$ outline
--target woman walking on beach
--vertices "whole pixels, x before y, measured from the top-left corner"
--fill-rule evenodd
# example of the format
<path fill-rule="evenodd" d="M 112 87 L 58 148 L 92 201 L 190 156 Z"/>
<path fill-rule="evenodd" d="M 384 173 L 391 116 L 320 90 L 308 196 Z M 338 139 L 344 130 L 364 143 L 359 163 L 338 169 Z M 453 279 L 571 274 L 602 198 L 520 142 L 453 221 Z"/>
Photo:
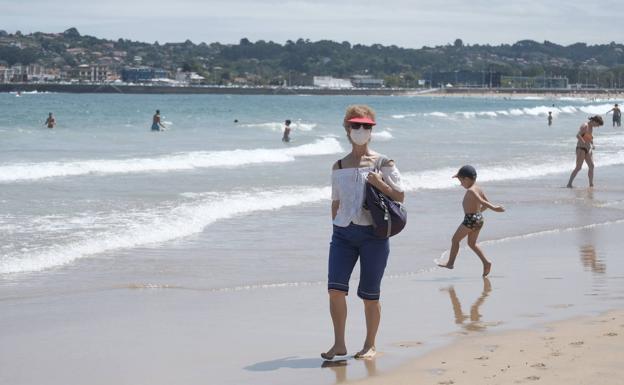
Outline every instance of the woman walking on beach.
<path fill-rule="evenodd" d="M 403 202 L 404 195 L 400 174 L 393 161 L 371 150 L 369 144 L 373 127 L 376 123 L 374 110 L 364 105 L 356 105 L 347 108 L 343 121 L 343 127 L 352 146 L 351 152 L 333 165 L 332 178 L 332 206 L 333 232 L 329 253 L 328 289 L 331 315 L 334 331 L 334 345 L 326 352 L 321 354 L 322 358 L 330 360 L 337 356 L 346 356 L 345 328 L 347 313 L 346 296 L 349 290 L 349 280 L 353 269 L 359 258 L 360 266 L 360 278 L 357 294 L 363 301 L 366 321 L 366 336 L 363 347 L 354 358 L 371 358 L 376 354 L 375 339 L 380 322 L 381 310 L 379 302 L 381 282 L 389 254 L 389 242 L 387 238 L 382 239 L 374 235 L 370 211 L 363 208 L 365 197 L 365 183 L 369 182 L 395 201 Z M 379 172 L 375 172 L 375 165 L 379 158 L 383 159 Z"/>
<path fill-rule="evenodd" d="M 593 187 L 594 166 L 593 159 L 593 128 L 598 127 L 603 125 L 603 120 L 601 116 L 596 115 L 589 118 L 588 122 L 582 124 L 576 136 L 577 137 L 576 156 L 576 167 L 572 172 L 567 187 L 572 189 L 572 183 L 578 173 L 582 169 L 583 162 L 587 162 L 588 168 L 589 186 Z"/>

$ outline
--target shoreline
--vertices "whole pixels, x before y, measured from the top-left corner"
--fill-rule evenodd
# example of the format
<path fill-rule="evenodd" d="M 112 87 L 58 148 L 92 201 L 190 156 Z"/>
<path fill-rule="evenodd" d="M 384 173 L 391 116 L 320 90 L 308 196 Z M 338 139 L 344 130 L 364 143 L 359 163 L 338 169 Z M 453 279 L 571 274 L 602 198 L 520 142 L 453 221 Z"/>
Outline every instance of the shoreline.
<path fill-rule="evenodd" d="M 553 97 L 624 97 L 624 89 L 543 89 L 531 88 L 523 89 L 501 88 L 440 88 L 430 89 L 416 88 L 412 89 L 394 88 L 359 88 L 339 89 L 304 87 L 238 87 L 216 86 L 168 86 L 146 85 L 84 84 L 28 83 L 2 83 L 0 87 L 0 93 L 21 92 L 79 93 L 126 94 L 223 94 L 246 95 L 309 95 L 342 96 L 421 96 L 450 97 L 509 97 L 520 96 Z"/>
<path fill-rule="evenodd" d="M 624 371 L 621 365 L 621 347 L 624 342 L 624 309 L 609 310 L 597 316 L 577 317 L 557 322 L 544 324 L 534 328 L 496 333 L 473 334 L 460 337 L 449 345 L 427 353 L 392 371 L 353 382 L 361 385 L 394 384 L 398 385 L 415 383 L 449 385 L 532 383 L 537 381 L 551 385 L 584 384 L 594 383 L 599 376 L 601 385 L 620 384 Z"/>

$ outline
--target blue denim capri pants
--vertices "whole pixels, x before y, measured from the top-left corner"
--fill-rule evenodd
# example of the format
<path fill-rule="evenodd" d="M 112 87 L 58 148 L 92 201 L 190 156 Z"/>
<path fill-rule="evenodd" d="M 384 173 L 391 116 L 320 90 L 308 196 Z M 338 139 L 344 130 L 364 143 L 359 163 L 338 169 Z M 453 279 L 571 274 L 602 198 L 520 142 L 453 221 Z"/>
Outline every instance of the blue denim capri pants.
<path fill-rule="evenodd" d="M 333 226 L 333 233 L 329 252 L 328 289 L 343 291 L 348 293 L 350 276 L 357 261 L 360 260 L 360 279 L 357 294 L 360 298 L 368 300 L 378 300 L 380 296 L 380 290 L 381 282 L 388 259 L 389 253 L 389 240 L 375 236 L 373 232 L 373 226 L 362 226 L 351 223 L 348 227 Z"/>

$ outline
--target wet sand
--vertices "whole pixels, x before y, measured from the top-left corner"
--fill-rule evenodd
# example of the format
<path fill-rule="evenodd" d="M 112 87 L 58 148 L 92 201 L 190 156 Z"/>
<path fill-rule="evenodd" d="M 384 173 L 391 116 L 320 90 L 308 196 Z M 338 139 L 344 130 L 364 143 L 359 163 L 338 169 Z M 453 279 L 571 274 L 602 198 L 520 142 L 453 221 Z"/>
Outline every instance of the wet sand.
<path fill-rule="evenodd" d="M 490 278 L 480 278 L 480 261 L 466 249 L 461 249 L 454 271 L 436 268 L 432 259 L 430 270 L 387 276 L 384 282 L 382 325 L 378 337 L 378 357 L 374 360 L 356 360 L 352 358 L 325 364 L 318 354 L 330 345 L 332 336 L 324 282 L 216 291 L 189 284 L 162 285 L 158 282 L 119 282 L 117 286 L 82 292 L 33 295 L 27 298 L 5 298 L 0 301 L 0 368 L 0 383 L 15 384 L 157 384 L 210 382 L 224 384 L 330 384 L 367 379 L 389 383 L 419 383 L 412 378 L 423 378 L 423 384 L 479 384 L 487 376 L 503 384 L 572 375 L 565 365 L 604 363 L 589 369 L 611 376 L 609 360 L 622 356 L 622 312 L 592 323 L 591 318 L 554 327 L 555 333 L 541 325 L 624 308 L 624 268 L 619 239 L 624 229 L 621 221 L 483 242 L 484 251 L 494 263 Z M 359 350 L 365 334 L 361 301 L 351 294 L 348 298 L 347 346 L 351 355 Z M 416 363 L 398 370 L 402 365 L 415 359 Z M 392 381 L 383 380 L 386 375 L 395 376 Z M 550 355 L 558 350 L 562 356 Z"/>

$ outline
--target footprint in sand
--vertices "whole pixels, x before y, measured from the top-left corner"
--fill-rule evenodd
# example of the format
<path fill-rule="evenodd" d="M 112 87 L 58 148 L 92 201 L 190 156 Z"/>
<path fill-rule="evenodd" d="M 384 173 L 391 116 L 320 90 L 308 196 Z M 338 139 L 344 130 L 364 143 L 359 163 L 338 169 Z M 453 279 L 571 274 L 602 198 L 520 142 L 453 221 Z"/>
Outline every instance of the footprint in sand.
<path fill-rule="evenodd" d="M 437 383 L 440 385 L 451 385 L 455 383 L 453 380 L 447 380 L 449 381 L 443 381 Z"/>
<path fill-rule="evenodd" d="M 543 363 L 538 363 L 531 365 L 531 367 L 541 369 L 545 369 L 546 367 L 547 366 Z"/>
<path fill-rule="evenodd" d="M 570 345 L 575 346 L 580 346 L 584 345 L 584 341 L 574 341 L 576 342 L 571 342 Z"/>
<path fill-rule="evenodd" d="M 540 379 L 540 377 L 538 376 L 530 376 L 525 378 L 526 380 L 535 381 Z"/>
<path fill-rule="evenodd" d="M 603 335 L 606 336 L 610 336 L 608 337 L 618 336 L 618 334 L 614 332 L 610 332 Z"/>
<path fill-rule="evenodd" d="M 422 343 L 424 342 L 416 341 L 407 341 L 405 342 L 401 342 L 396 344 L 396 346 L 400 347 L 409 348 L 416 347 L 424 344 Z"/>

